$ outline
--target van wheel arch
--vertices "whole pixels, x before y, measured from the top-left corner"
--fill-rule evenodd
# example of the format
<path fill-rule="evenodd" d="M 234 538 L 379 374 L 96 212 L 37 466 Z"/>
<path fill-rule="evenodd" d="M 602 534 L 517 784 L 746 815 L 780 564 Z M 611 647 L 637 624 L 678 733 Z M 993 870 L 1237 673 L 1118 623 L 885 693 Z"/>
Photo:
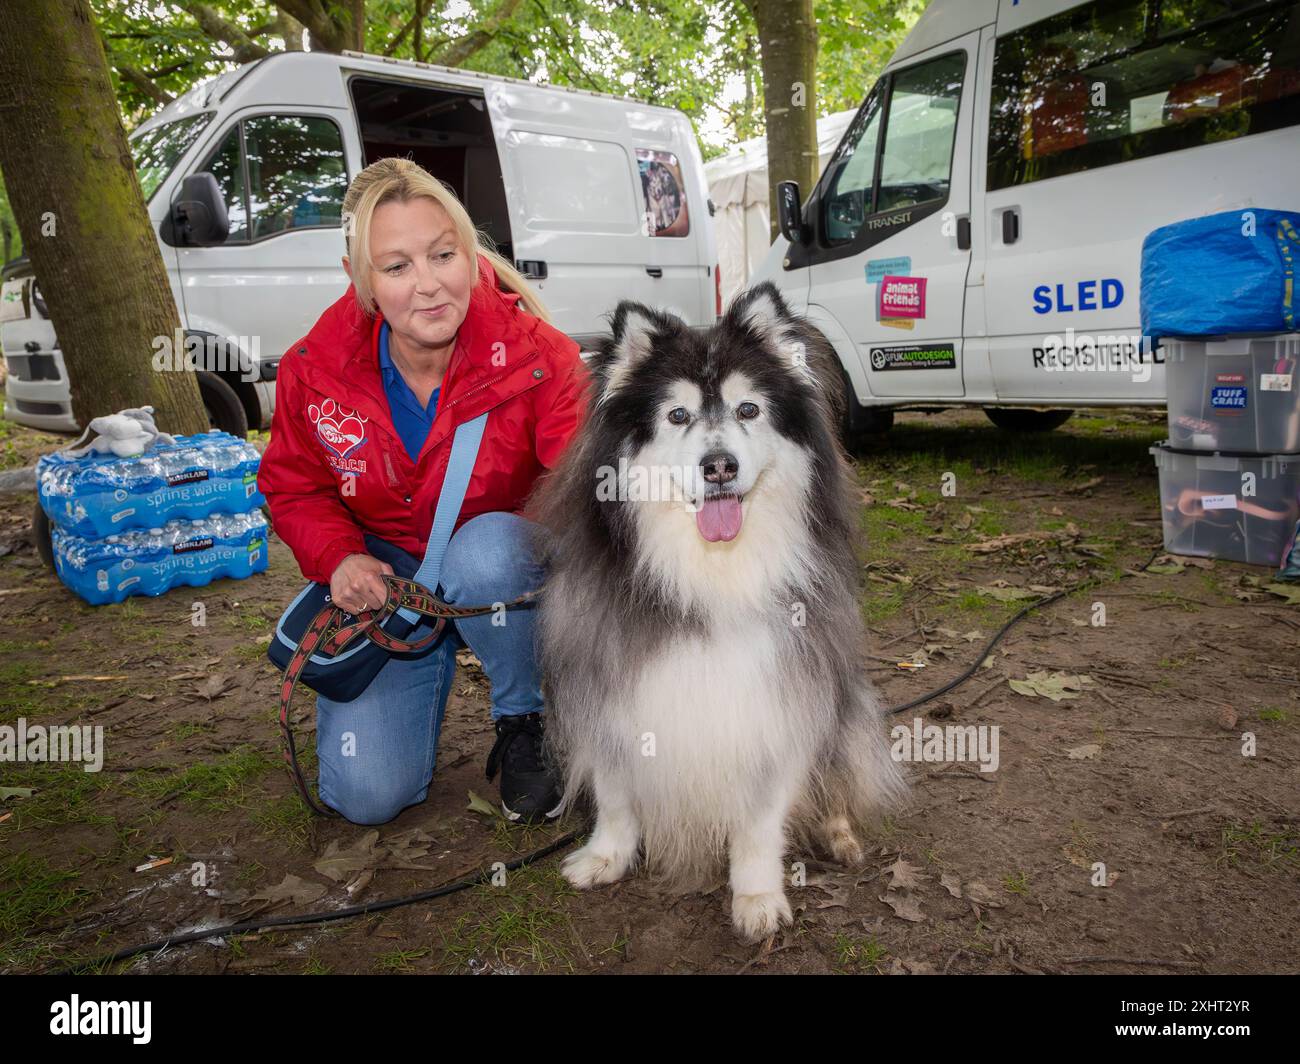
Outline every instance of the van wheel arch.
<path fill-rule="evenodd" d="M 249 423 L 244 405 L 234 387 L 219 375 L 205 370 L 198 370 L 196 374 L 202 399 L 212 428 L 221 430 L 241 438 L 246 438 Z"/>
<path fill-rule="evenodd" d="M 1038 410 L 1029 408 L 1007 407 L 983 407 L 985 414 L 994 425 L 1005 431 L 1027 433 L 1049 432 L 1061 426 L 1073 416 L 1074 409 L 1058 409 Z"/>
<path fill-rule="evenodd" d="M 206 375 L 209 380 L 208 390 L 203 395 L 205 406 L 216 426 L 234 435 L 245 436 L 249 427 L 260 428 L 262 421 L 262 404 L 254 383 L 244 378 L 243 369 L 254 364 L 232 340 L 207 331 L 190 329 L 185 332 L 187 337 L 201 337 L 204 343 L 203 362 L 195 371 L 201 378 Z M 239 432 L 226 426 L 239 423 L 232 409 L 224 409 L 229 400 L 225 395 L 219 400 L 209 398 L 209 392 L 217 390 L 210 382 L 212 377 L 229 387 L 237 397 L 244 414 L 244 430 Z M 214 411 L 214 404 L 219 404 L 223 409 Z M 205 383 L 201 380 L 200 385 L 202 391 Z"/>
<path fill-rule="evenodd" d="M 844 407 L 841 422 L 841 438 L 850 452 L 867 437 L 886 433 L 893 427 L 895 413 L 893 407 L 864 407 L 858 401 L 851 381 L 841 362 L 836 358 L 843 386 Z"/>

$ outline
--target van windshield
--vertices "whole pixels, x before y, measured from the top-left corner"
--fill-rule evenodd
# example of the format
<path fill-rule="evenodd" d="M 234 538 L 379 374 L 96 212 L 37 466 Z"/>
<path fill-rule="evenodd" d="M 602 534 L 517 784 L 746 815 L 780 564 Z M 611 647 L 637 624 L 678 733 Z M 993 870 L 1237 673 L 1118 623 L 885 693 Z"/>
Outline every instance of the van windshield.
<path fill-rule="evenodd" d="M 204 112 L 173 121 L 133 137 L 129 142 L 144 200 L 147 203 L 180 159 L 192 145 L 212 117 L 212 112 Z"/>

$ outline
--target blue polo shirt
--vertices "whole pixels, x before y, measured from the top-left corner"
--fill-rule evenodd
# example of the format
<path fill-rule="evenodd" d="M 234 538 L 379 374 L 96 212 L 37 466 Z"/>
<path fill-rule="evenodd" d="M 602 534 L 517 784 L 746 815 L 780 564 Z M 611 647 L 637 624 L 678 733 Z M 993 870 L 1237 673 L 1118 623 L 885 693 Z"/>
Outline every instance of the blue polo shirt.
<path fill-rule="evenodd" d="M 417 461 L 435 416 L 440 388 L 432 391 L 427 408 L 423 408 L 393 362 L 389 352 L 389 326 L 386 321 L 381 324 L 379 339 L 379 364 L 394 426 L 412 460 Z"/>

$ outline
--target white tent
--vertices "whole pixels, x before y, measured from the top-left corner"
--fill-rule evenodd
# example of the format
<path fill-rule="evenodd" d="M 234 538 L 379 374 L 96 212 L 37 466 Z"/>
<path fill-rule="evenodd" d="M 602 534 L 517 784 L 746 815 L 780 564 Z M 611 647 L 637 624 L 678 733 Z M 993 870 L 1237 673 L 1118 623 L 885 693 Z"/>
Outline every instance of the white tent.
<path fill-rule="evenodd" d="M 771 243 L 769 225 L 766 137 L 761 137 L 740 143 L 729 154 L 711 160 L 704 167 L 710 197 L 716 208 L 714 223 L 718 249 L 724 306 L 746 284 L 751 273 L 766 255 Z M 849 110 L 818 119 L 817 130 L 820 173 L 856 112 Z M 810 190 L 801 188 L 801 194 L 806 198 Z"/>

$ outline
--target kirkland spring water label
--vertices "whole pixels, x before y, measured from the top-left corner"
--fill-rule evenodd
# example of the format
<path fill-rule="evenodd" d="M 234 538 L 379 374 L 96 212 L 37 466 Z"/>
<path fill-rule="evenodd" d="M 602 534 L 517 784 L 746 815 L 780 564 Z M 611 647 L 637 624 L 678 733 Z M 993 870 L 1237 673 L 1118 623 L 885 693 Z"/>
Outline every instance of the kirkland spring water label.
<path fill-rule="evenodd" d="M 55 526 L 51 533 L 57 574 L 69 588 L 94 605 L 121 601 L 132 595 L 159 595 L 178 585 L 200 586 L 222 578 L 242 579 L 267 568 L 267 522 L 259 509 L 237 514 L 217 513 L 196 521 L 177 519 L 156 527 L 88 539 Z"/>
<path fill-rule="evenodd" d="M 217 512 L 240 513 L 265 505 L 265 497 L 257 490 L 256 479 L 260 456 L 252 444 L 219 430 L 187 437 L 179 436 L 174 444 L 158 446 L 143 454 L 132 458 L 89 454 L 75 459 L 58 453 L 42 456 L 37 465 L 39 500 L 50 521 L 69 532 L 88 537 L 116 534 L 131 529 L 159 527 L 171 519 L 199 519 Z"/>

